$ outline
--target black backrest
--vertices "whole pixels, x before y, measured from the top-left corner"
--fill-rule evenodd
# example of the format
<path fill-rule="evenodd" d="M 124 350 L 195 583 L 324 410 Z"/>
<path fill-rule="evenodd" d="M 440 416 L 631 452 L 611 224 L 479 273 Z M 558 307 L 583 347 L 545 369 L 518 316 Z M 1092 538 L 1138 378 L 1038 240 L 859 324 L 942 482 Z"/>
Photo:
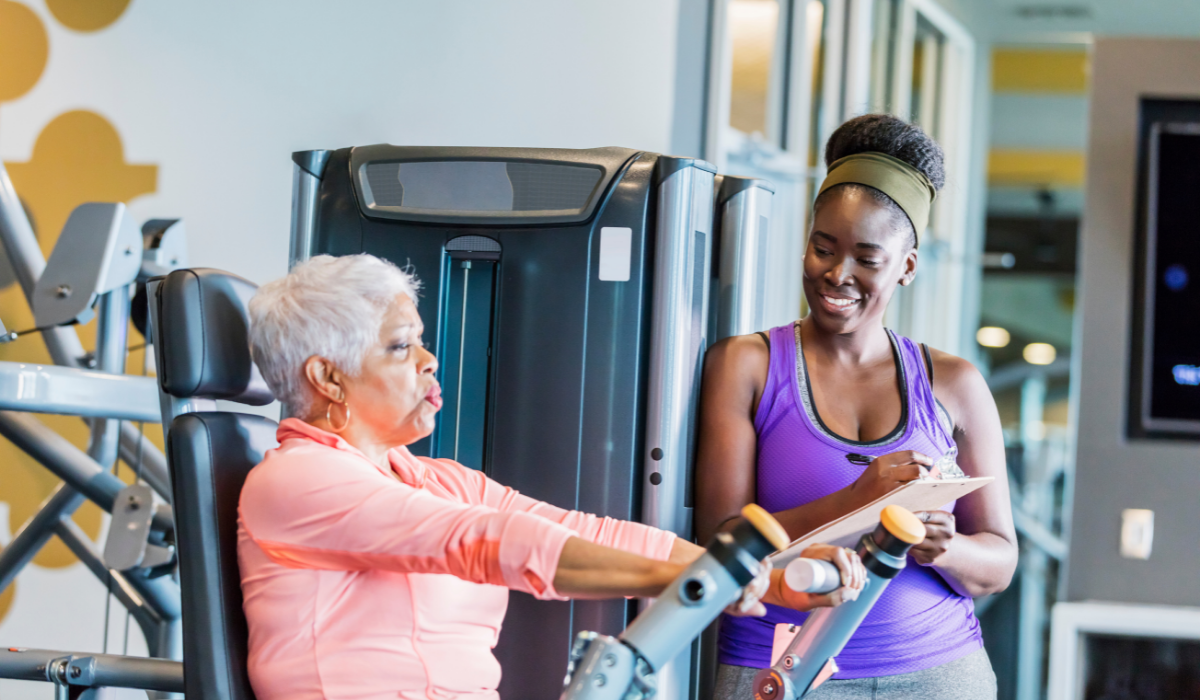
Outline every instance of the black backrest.
<path fill-rule="evenodd" d="M 237 511 L 240 492 L 249 471 L 262 460 L 265 451 L 275 446 L 276 423 L 260 416 L 218 411 L 182 414 L 173 420 L 167 430 L 167 452 L 172 478 L 182 600 L 185 696 L 207 700 L 254 700 L 247 673 L 247 626 L 243 611 L 237 555 Z M 249 355 L 245 305 L 256 286 L 240 277 L 212 269 L 183 269 L 162 278 L 155 294 L 157 317 L 154 340 L 161 389 L 178 398 L 221 398 L 259 406 L 273 399 Z"/>
<path fill-rule="evenodd" d="M 177 270 L 162 278 L 156 300 L 161 328 L 155 331 L 156 341 L 161 336 L 162 342 L 155 342 L 157 372 L 160 385 L 164 392 L 179 398 L 199 397 L 229 400 L 251 405 L 264 405 L 273 402 L 274 397 L 250 357 L 247 337 L 248 321 L 246 305 L 257 289 L 256 285 L 238 276 L 214 269 L 195 268 Z"/>

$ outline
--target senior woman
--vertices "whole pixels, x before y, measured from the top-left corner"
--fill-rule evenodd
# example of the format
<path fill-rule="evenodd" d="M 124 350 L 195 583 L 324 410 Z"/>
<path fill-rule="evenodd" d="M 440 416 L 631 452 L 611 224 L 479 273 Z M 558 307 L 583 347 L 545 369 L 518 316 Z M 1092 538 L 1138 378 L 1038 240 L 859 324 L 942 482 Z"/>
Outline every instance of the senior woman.
<path fill-rule="evenodd" d="M 669 533 L 647 526 L 563 510 L 522 495 L 450 460 L 417 458 L 404 447 L 430 434 L 441 403 L 434 356 L 424 348 L 414 278 L 393 265 L 367 254 L 335 258 L 321 255 L 295 267 L 288 276 L 263 286 L 249 303 L 251 352 L 264 377 L 290 416 L 278 426 L 279 445 L 247 477 L 239 505 L 239 560 L 249 636 L 249 675 L 258 700 L 337 698 L 496 698 L 501 669 L 490 651 L 497 642 L 510 588 L 546 599 L 655 596 L 704 550 Z M 813 597 L 789 592 L 775 571 L 763 600 L 798 610 L 838 603 L 845 592 Z M 864 571 L 840 549 L 818 546 L 806 554 L 837 562 L 851 587 L 861 588 Z M 746 599 L 745 609 L 762 606 Z"/>

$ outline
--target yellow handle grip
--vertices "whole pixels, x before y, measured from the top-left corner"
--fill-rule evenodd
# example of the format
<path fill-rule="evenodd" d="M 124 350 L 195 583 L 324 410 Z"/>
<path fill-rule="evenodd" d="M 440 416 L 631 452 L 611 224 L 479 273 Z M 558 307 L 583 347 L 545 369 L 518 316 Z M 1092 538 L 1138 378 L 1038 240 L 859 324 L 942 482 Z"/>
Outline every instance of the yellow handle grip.
<path fill-rule="evenodd" d="M 790 540 L 783 526 L 768 512 L 759 505 L 752 503 L 745 506 L 741 511 L 742 517 L 758 530 L 776 550 L 783 550 L 789 545 Z"/>
<path fill-rule="evenodd" d="M 881 514 L 881 523 L 889 533 L 903 542 L 914 545 L 922 542 L 926 536 L 926 530 L 924 525 L 917 516 L 910 511 L 898 505 L 893 504 L 884 508 Z"/>

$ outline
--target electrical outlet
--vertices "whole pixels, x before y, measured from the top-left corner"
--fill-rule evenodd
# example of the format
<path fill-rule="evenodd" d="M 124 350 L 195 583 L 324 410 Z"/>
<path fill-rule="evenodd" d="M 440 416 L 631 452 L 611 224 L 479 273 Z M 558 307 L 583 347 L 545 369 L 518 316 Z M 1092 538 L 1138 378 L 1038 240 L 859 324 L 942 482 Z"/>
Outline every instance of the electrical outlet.
<path fill-rule="evenodd" d="M 1150 557 L 1153 541 L 1154 511 L 1146 509 L 1124 509 L 1122 513 L 1120 552 L 1121 556 L 1126 558 L 1146 560 Z"/>

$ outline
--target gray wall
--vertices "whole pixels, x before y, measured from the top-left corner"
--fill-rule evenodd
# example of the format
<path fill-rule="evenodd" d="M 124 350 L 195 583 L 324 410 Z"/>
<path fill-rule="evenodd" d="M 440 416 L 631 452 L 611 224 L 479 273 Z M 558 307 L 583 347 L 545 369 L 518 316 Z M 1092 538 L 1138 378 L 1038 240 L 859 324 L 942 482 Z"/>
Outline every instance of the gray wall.
<path fill-rule="evenodd" d="M 1185 605 L 1200 604 L 1200 443 L 1130 440 L 1125 429 L 1129 365 L 1136 191 L 1136 135 L 1140 97 L 1200 99 L 1200 41 L 1182 40 L 1099 39 L 1094 47 L 1086 201 L 1080 240 L 1081 309 L 1074 347 L 1076 387 L 1073 406 L 1077 417 L 1077 471 L 1066 599 Z M 1126 508 L 1146 508 L 1155 511 L 1155 541 L 1149 561 L 1123 559 L 1118 550 L 1121 511 Z"/>

